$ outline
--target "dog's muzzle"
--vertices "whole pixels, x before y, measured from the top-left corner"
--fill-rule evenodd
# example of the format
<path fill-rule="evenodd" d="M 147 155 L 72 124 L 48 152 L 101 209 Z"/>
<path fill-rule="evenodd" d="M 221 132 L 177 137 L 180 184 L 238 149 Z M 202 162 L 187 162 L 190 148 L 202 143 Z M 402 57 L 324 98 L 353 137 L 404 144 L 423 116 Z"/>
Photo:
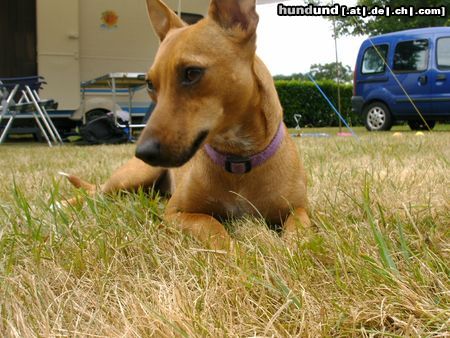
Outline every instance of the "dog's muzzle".
<path fill-rule="evenodd" d="M 152 166 L 163 167 L 177 167 L 181 166 L 191 159 L 203 143 L 208 135 L 208 131 L 204 131 L 199 133 L 199 134 L 192 144 L 190 148 L 180 153 L 173 153 L 170 148 L 161 143 L 158 139 L 151 137 L 147 139 L 137 146 L 135 156 L 146 163 Z"/>
<path fill-rule="evenodd" d="M 149 164 L 155 163 L 160 157 L 161 155 L 161 144 L 157 139 L 153 138 L 150 138 L 141 144 L 137 146 L 135 154 L 136 157 Z"/>

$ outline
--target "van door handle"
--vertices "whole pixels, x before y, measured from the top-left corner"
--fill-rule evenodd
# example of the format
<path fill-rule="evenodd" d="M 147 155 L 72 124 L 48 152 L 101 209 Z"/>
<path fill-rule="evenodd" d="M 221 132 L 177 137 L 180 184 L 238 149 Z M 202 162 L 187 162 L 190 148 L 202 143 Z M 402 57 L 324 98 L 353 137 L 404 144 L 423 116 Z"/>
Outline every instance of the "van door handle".
<path fill-rule="evenodd" d="M 418 81 L 419 84 L 422 85 L 426 85 L 427 83 L 427 76 L 425 75 L 421 75 L 423 76 L 419 76 Z"/>
<path fill-rule="evenodd" d="M 445 81 L 447 78 L 448 77 L 444 74 L 437 74 L 436 79 L 436 81 Z"/>

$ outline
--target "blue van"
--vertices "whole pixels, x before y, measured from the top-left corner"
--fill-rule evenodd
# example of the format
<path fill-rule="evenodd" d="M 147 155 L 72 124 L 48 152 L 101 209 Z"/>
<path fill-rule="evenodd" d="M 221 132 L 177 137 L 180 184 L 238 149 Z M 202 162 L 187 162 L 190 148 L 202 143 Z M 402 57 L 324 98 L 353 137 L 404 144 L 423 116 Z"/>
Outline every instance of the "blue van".
<path fill-rule="evenodd" d="M 401 31 L 377 36 L 368 39 L 363 42 L 360 48 L 354 73 L 354 91 L 352 99 L 352 107 L 355 112 L 363 115 L 366 127 L 370 131 L 389 130 L 395 121 L 408 121 L 409 126 L 414 130 L 433 128 L 436 121 L 450 120 L 450 27 L 435 27 Z M 421 114 L 427 123 L 425 124 L 419 114 Z"/>

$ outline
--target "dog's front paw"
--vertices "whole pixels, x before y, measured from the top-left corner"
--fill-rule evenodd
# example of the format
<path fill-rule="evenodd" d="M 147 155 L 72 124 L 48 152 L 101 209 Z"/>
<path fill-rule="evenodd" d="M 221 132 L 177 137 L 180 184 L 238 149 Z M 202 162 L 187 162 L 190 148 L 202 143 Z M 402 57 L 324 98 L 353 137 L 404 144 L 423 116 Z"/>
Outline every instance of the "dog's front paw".
<path fill-rule="evenodd" d="M 286 230 L 282 233 L 281 237 L 283 241 L 290 250 L 298 250 L 303 248 L 309 244 L 317 235 L 316 231 L 310 226 L 304 226 L 300 225 L 292 229 Z"/>

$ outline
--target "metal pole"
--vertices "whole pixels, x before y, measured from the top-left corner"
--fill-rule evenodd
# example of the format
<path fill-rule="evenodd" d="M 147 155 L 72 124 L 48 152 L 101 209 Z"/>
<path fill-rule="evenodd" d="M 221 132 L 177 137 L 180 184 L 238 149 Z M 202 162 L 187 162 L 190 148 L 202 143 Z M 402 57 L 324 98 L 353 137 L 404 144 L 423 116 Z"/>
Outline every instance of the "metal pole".
<path fill-rule="evenodd" d="M 118 123 L 117 118 L 116 101 L 116 86 L 115 77 L 112 73 L 111 80 L 112 88 L 113 102 L 113 106 L 111 111 L 113 112 L 114 118 L 114 122 L 116 126 Z"/>
<path fill-rule="evenodd" d="M 337 82 L 337 86 L 338 106 L 338 111 L 341 112 L 341 105 L 340 84 L 340 72 L 338 60 L 337 36 L 336 25 L 336 20 L 334 16 L 333 18 L 333 28 L 334 34 L 335 54 L 336 72 Z M 339 121 L 339 133 L 343 132 L 342 131 L 342 123 L 340 119 Z M 334 3 L 332 0 L 332 5 L 334 5 Z"/>
<path fill-rule="evenodd" d="M 132 134 L 132 130 L 133 126 L 132 121 L 132 104 L 133 92 L 131 86 L 128 89 L 129 101 L 128 99 L 129 117 L 129 136 L 131 140 Z"/>
<path fill-rule="evenodd" d="M 83 126 L 86 125 L 86 113 L 85 96 L 85 92 L 86 88 L 83 84 L 82 87 L 81 95 L 82 109 L 82 122 Z"/>

